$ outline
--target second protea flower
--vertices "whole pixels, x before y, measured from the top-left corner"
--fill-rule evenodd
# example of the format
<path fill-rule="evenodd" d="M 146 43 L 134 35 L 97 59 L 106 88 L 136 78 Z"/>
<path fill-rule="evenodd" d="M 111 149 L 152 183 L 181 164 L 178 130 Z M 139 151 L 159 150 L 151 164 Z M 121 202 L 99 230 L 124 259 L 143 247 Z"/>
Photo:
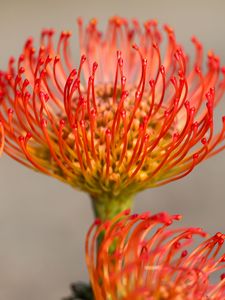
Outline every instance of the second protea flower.
<path fill-rule="evenodd" d="M 56 47 L 54 47 L 52 30 L 44 30 L 41 36 L 40 49 L 35 49 L 31 38 L 26 42 L 23 52 L 15 65 L 13 57 L 9 62 L 8 70 L 0 73 L 0 119 L 5 129 L 5 152 L 20 163 L 63 181 L 90 194 L 93 200 L 96 213 L 103 219 L 110 218 L 118 212 L 131 205 L 131 200 L 134 194 L 143 189 L 159 186 L 183 177 L 192 171 L 195 166 L 224 148 L 221 143 L 224 139 L 225 118 L 220 133 L 214 133 L 214 108 L 223 95 L 225 87 L 224 70 L 220 65 L 219 58 L 212 53 L 208 53 L 207 70 L 203 73 L 202 66 L 203 50 L 201 44 L 193 37 L 193 42 L 196 49 L 196 59 L 191 63 L 183 49 L 176 41 L 173 30 L 165 25 L 165 32 L 168 38 L 165 54 L 161 54 L 160 45 L 162 38 L 155 21 L 147 21 L 142 28 L 135 19 L 131 25 L 124 19 L 115 16 L 109 22 L 106 32 L 102 34 L 97 27 L 97 21 L 93 20 L 83 29 L 82 20 L 78 20 L 79 28 L 81 59 L 75 70 L 70 53 L 69 44 L 70 32 L 63 32 Z"/>
<path fill-rule="evenodd" d="M 172 216 L 165 212 L 153 215 L 146 213 L 139 215 L 130 215 L 129 212 L 118 214 L 113 220 L 101 223 L 97 220 L 91 227 L 87 235 L 86 244 L 86 259 L 93 290 L 96 300 L 196 300 L 220 300 L 225 299 L 225 273 L 223 273 L 225 266 L 225 254 L 218 256 L 225 239 L 225 235 L 219 232 L 210 238 L 206 239 L 197 246 L 193 247 L 193 238 L 201 237 L 206 237 L 206 233 L 198 228 L 169 228 L 174 220 L 179 220 L 181 216 L 176 214 Z M 98 247 L 96 241 L 101 237 L 101 243 Z"/>

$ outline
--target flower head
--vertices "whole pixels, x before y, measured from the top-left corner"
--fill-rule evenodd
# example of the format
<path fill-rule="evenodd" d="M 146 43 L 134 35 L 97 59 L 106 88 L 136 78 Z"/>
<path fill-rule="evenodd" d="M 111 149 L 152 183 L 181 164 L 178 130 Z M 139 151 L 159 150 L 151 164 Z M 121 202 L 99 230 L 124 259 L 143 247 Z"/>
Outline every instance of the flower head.
<path fill-rule="evenodd" d="M 0 73 L 0 119 L 4 126 L 6 138 L 5 152 L 20 163 L 66 182 L 72 186 L 88 192 L 95 199 L 128 198 L 140 190 L 161 185 L 181 178 L 191 172 L 196 165 L 223 149 L 225 117 L 219 134 L 214 131 L 214 108 L 220 100 L 225 90 L 224 68 L 221 68 L 219 59 L 213 52 L 209 52 L 205 72 L 203 65 L 203 47 L 196 38 L 192 39 L 196 52 L 195 60 L 191 63 L 184 49 L 177 43 L 173 30 L 168 26 L 163 27 L 168 39 L 165 54 L 162 54 L 162 35 L 155 20 L 145 22 L 143 28 L 135 19 L 131 24 L 121 17 L 110 18 L 106 31 L 103 33 L 98 30 L 96 18 L 84 28 L 82 20 L 78 20 L 80 50 L 82 55 L 79 63 L 75 69 L 69 46 L 70 32 L 62 32 L 55 48 L 53 40 L 54 30 L 43 30 L 39 47 L 35 48 L 32 38 L 27 40 L 22 53 L 16 63 L 14 57 L 9 60 L 8 70 Z"/>
<path fill-rule="evenodd" d="M 218 254 L 224 242 L 225 238 L 224 234 L 218 233 L 210 238 L 206 239 L 196 247 L 193 247 L 193 237 L 206 237 L 206 235 L 200 228 L 178 228 L 168 229 L 174 220 L 180 219 L 180 215 L 170 215 L 163 213 L 152 215 L 146 213 L 139 215 L 130 215 L 129 212 L 119 214 L 114 219 L 101 224 L 98 220 L 94 223 L 87 234 L 86 245 L 86 259 L 92 285 L 96 299 L 101 300 L 123 300 L 127 299 L 146 300 L 164 300 L 168 299 L 173 300 L 208 300 L 220 300 L 225 298 L 225 273 L 220 272 L 225 268 L 225 254 L 219 257 Z M 101 243 L 97 249 L 96 242 L 100 237 Z M 222 273 L 219 280 L 215 277 L 218 273 Z M 219 282 L 213 283 L 213 278 Z"/>

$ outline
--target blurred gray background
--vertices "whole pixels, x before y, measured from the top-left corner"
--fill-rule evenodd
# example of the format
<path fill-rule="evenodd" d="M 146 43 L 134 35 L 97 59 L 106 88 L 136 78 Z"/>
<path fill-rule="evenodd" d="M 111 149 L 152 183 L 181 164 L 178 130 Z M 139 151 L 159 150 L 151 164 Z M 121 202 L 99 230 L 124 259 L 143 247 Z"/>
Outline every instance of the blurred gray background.
<path fill-rule="evenodd" d="M 0 161 L 0 300 L 58 300 L 69 294 L 69 283 L 78 280 L 88 280 L 84 257 L 84 244 L 85 234 L 93 217 L 89 200 L 87 195 L 73 190 L 69 187 L 53 179 L 31 171 L 4 156 Z M 108 17 L 117 14 L 130 18 L 134 17 L 142 21 L 151 18 L 157 18 L 160 24 L 168 23 L 175 29 L 177 38 L 187 49 L 191 51 L 190 37 L 194 34 L 202 41 L 206 50 L 214 49 L 225 65 L 225 1 L 190 1 L 165 1 L 159 0 L 155 1 L 133 0 L 128 1 L 118 0 L 111 1 L 41 0 L 37 1 L 25 0 L 0 0 L 0 68 L 4 68 L 10 55 L 19 55 L 26 38 L 31 35 L 38 39 L 40 30 L 44 27 L 53 27 L 59 31 L 66 29 L 76 30 L 76 16 L 82 16 L 86 21 L 93 17 L 99 18 L 100 24 L 104 25 Z M 160 188 L 146 191 L 138 195 L 135 204 L 135 210 L 139 212 L 145 210 L 159 211 L 166 210 L 172 213 L 180 213 L 184 215 L 183 224 L 202 227 L 211 233 L 218 231 L 225 231 L 224 213 L 225 209 L 225 152 L 198 166 L 191 174 L 182 180 Z M 219 106 L 219 110 L 225 112 L 225 96 L 224 102 Z"/>

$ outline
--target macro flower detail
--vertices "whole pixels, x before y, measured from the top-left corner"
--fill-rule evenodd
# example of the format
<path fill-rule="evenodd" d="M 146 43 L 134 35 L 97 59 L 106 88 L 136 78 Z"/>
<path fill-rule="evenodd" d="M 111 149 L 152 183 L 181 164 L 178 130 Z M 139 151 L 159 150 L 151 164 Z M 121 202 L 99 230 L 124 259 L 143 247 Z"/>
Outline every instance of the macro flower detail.
<path fill-rule="evenodd" d="M 180 215 L 170 215 L 165 212 L 153 215 L 148 213 L 131 215 L 127 212 L 123 212 L 111 220 L 102 223 L 97 220 L 91 227 L 87 235 L 86 242 L 86 260 L 88 268 L 95 299 L 102 300 L 123 300 L 127 299 L 146 300 L 164 300 L 168 299 L 173 300 L 208 300 L 218 300 L 225 299 L 225 273 L 222 271 L 225 267 L 225 254 L 218 256 L 225 239 L 225 234 L 218 233 L 211 237 L 206 239 L 207 234 L 198 228 L 169 228 L 173 221 L 181 219 Z M 198 246 L 193 247 L 193 237 L 197 238 L 206 238 Z M 101 244 L 97 246 L 97 240 L 101 237 Z"/>
<path fill-rule="evenodd" d="M 192 38 L 196 51 L 195 61 L 191 62 L 184 50 L 176 41 L 174 32 L 169 26 L 165 26 L 164 30 L 168 40 L 164 56 L 161 48 L 162 34 L 154 20 L 146 21 L 142 28 L 136 19 L 130 23 L 123 18 L 115 17 L 109 20 L 108 27 L 104 33 L 100 32 L 95 18 L 84 28 L 82 19 L 78 19 L 80 55 L 80 62 L 75 69 L 69 45 L 70 32 L 62 32 L 55 48 L 54 43 L 54 30 L 43 30 L 39 48 L 35 49 L 31 37 L 25 44 L 22 54 L 16 62 L 14 58 L 9 59 L 8 70 L 0 72 L 0 120 L 4 126 L 5 136 L 5 152 L 14 159 L 27 166 L 63 181 L 78 189 L 88 192 L 92 197 L 96 213 L 103 219 L 109 218 L 131 205 L 133 195 L 141 190 L 162 185 L 181 178 L 190 173 L 197 164 L 224 149 L 225 118 L 223 118 L 222 129 L 216 134 L 214 128 L 214 109 L 223 95 L 225 88 L 224 69 L 220 65 L 220 59 L 212 52 L 208 52 L 207 70 L 203 72 L 203 47 L 196 38 Z"/>

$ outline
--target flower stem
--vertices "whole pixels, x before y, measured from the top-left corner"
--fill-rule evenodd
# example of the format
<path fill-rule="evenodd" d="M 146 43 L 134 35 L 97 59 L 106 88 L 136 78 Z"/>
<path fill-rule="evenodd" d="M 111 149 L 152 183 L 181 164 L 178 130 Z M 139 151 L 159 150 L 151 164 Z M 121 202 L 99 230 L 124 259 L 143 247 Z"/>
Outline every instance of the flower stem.
<path fill-rule="evenodd" d="M 113 217 L 122 211 L 126 210 L 127 209 L 131 209 L 133 204 L 133 195 L 131 196 L 125 196 L 111 197 L 111 198 L 107 195 L 103 195 L 103 196 L 96 198 L 98 197 L 91 196 L 93 208 L 95 216 L 103 221 L 112 219 Z"/>

